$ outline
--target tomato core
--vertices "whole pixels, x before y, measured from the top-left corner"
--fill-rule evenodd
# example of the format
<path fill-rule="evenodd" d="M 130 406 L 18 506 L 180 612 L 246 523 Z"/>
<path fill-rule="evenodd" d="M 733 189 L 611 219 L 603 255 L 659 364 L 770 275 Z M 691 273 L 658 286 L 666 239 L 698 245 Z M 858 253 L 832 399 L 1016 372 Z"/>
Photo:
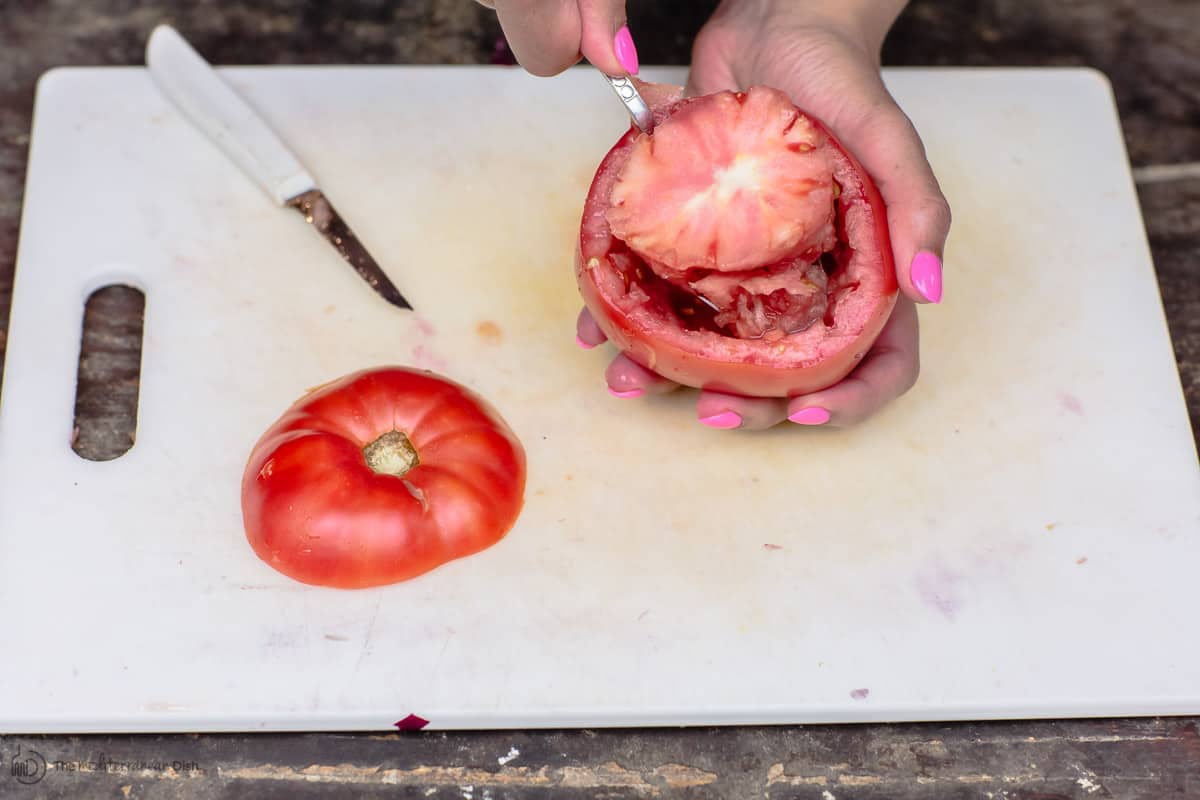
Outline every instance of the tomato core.
<path fill-rule="evenodd" d="M 363 448 L 363 454 L 368 466 L 376 473 L 389 475 L 400 478 L 420 464 L 418 453 L 405 433 L 397 430 L 392 430 L 383 434 Z"/>
<path fill-rule="evenodd" d="M 661 317 L 673 316 L 684 330 L 709 332 L 735 339 L 777 341 L 822 322 L 825 328 L 833 328 L 835 309 L 839 300 L 859 287 L 845 269 L 854 252 L 846 242 L 845 211 L 839 199 L 840 187 L 835 183 L 833 210 L 837 239 L 826 248 L 813 248 L 792 259 L 762 267 L 730 273 L 695 266 L 668 277 L 663 275 L 625 243 L 614 237 L 608 258 L 621 277 L 625 294 L 638 299 L 648 313 Z M 593 258 L 590 269 L 601 265 Z"/>

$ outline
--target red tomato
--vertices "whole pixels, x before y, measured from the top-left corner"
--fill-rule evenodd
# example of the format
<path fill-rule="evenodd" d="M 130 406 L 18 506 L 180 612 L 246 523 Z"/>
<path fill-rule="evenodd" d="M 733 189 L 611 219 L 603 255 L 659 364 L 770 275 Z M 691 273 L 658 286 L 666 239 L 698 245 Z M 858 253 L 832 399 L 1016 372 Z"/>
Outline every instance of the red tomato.
<path fill-rule="evenodd" d="M 658 123 L 650 135 L 631 128 L 611 149 L 598 168 L 586 200 L 576 258 L 576 276 L 584 302 L 608 338 L 635 362 L 684 385 L 750 396 L 792 396 L 823 389 L 845 378 L 872 345 L 892 312 L 898 293 L 884 204 L 870 177 L 822 123 L 796 108 L 782 92 L 763 87 L 685 99 L 656 86 L 648 86 Z"/>
<path fill-rule="evenodd" d="M 494 409 L 470 390 L 433 373 L 397 367 L 363 370 L 317 388 L 298 400 L 267 430 L 252 451 L 242 480 L 242 505 L 246 536 L 257 555 L 273 568 L 301 582 L 340 588 L 364 588 L 403 581 L 493 545 L 509 531 L 521 511 L 525 484 L 525 453 L 519 441 Z"/>

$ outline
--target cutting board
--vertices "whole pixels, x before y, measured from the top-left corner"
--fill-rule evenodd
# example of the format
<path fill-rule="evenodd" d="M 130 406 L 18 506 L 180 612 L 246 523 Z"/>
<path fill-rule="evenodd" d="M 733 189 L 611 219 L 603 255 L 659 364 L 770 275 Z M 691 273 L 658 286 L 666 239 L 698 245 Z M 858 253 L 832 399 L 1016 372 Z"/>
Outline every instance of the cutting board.
<path fill-rule="evenodd" d="M 1110 88 L 1091 70 L 888 70 L 887 83 L 918 126 L 955 213 L 943 306 L 921 308 L 923 372 L 918 386 L 874 419 L 850 431 L 783 426 L 761 434 L 709 430 L 695 422 L 692 390 L 657 399 L 616 400 L 602 389 L 610 348 L 582 351 L 574 343 L 573 243 L 584 193 L 597 162 L 628 123 L 606 84 L 586 69 L 547 81 L 510 68 L 227 68 L 222 73 L 279 130 L 419 312 L 403 313 L 382 302 L 295 213 L 276 208 L 163 100 L 142 68 L 54 70 L 39 85 L 0 415 L 0 612 L 7 621 L 0 667 L 0 732 L 388 729 L 411 714 L 435 728 L 781 723 L 1200 713 L 1200 641 L 1195 636 L 1195 576 L 1200 573 L 1200 472 Z M 384 362 L 432 368 L 487 395 L 525 443 L 529 464 L 527 501 L 517 526 L 497 546 L 400 585 L 353 592 L 302 586 L 255 558 L 242 533 L 238 483 L 252 442 L 306 388 Z M 113 462 L 86 462 L 69 448 L 83 304 L 91 290 L 120 281 L 147 294 L 136 446 Z M 649 69 L 650 79 L 682 81 L 681 69 Z"/>

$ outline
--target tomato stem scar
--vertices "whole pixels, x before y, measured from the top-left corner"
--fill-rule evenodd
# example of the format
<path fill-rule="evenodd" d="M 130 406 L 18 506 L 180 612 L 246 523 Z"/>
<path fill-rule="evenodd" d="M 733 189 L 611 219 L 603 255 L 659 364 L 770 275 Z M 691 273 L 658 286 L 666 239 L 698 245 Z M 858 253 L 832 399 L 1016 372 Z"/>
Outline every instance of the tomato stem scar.
<path fill-rule="evenodd" d="M 412 469 L 419 465 L 420 461 L 416 450 L 404 432 L 392 430 L 383 434 L 363 448 L 363 454 L 368 466 L 376 473 L 402 477 Z"/>

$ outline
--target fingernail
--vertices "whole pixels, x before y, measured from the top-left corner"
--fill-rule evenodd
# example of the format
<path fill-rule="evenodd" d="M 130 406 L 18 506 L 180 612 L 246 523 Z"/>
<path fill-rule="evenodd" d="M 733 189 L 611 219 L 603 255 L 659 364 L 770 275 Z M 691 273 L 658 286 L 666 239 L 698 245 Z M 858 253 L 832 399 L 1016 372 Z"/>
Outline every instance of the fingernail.
<path fill-rule="evenodd" d="M 611 387 L 607 387 L 608 393 L 614 397 L 623 399 L 640 397 L 645 393 L 643 389 L 639 388 L 635 388 L 630 390 L 620 391 L 616 390 Z"/>
<path fill-rule="evenodd" d="M 698 419 L 701 423 L 710 427 L 718 429 L 731 429 L 739 427 L 742 423 L 742 418 L 736 413 L 732 411 L 725 411 L 718 414 Z"/>
<path fill-rule="evenodd" d="M 799 410 L 788 416 L 788 419 L 792 422 L 803 425 L 820 425 L 828 422 L 831 416 L 829 411 L 823 407 L 815 406 L 811 406 Z"/>
<path fill-rule="evenodd" d="M 932 303 L 940 303 L 942 296 L 942 267 L 940 259 L 933 253 L 928 251 L 919 251 L 913 259 L 910 270 L 911 281 L 920 294 Z"/>
<path fill-rule="evenodd" d="M 576 338 L 576 342 L 578 346 L 586 350 L 593 349 L 596 345 L 585 342 L 581 337 L 577 335 Z"/>
<path fill-rule="evenodd" d="M 614 40 L 614 50 L 618 63 L 629 75 L 637 75 L 639 66 L 637 52 L 628 26 L 623 26 L 617 33 Z"/>

